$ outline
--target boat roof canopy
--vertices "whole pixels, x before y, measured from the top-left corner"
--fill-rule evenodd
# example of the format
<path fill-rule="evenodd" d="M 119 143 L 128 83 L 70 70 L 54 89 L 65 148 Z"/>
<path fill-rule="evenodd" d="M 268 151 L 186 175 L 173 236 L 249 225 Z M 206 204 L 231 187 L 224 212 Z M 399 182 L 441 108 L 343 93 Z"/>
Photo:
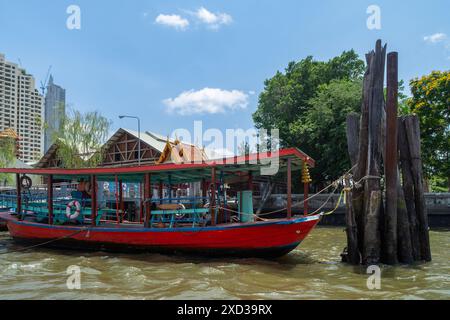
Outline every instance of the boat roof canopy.
<path fill-rule="evenodd" d="M 9 173 L 33 175 L 53 176 L 54 179 L 69 180 L 79 180 L 83 179 L 87 180 L 90 176 L 95 175 L 99 181 L 114 181 L 116 177 L 124 182 L 141 182 L 145 173 L 151 173 L 152 182 L 159 182 L 176 184 L 181 183 L 195 182 L 203 179 L 207 180 L 211 178 L 212 168 L 216 168 L 217 172 L 217 179 L 222 178 L 224 182 L 230 182 L 241 176 L 247 176 L 248 172 L 252 172 L 253 176 L 269 175 L 263 172 L 270 168 L 278 168 L 278 172 L 287 172 L 287 160 L 291 158 L 292 170 L 300 170 L 302 166 L 302 162 L 306 162 L 311 167 L 315 167 L 315 162 L 313 159 L 297 148 L 284 149 L 271 153 L 256 153 L 243 156 L 238 156 L 199 162 L 179 164 L 162 164 L 122 167 L 108 167 L 73 169 L 35 169 L 13 168 L 0 168 L 0 173 Z"/>

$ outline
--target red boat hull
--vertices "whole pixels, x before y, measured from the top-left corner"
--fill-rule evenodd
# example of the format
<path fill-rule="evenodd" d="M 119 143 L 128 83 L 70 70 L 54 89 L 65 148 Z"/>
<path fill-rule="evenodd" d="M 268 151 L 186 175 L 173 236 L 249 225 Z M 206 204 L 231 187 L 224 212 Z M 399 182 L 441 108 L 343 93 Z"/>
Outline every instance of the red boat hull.
<path fill-rule="evenodd" d="M 147 229 L 137 226 L 112 225 L 103 227 L 61 226 L 53 226 L 26 221 L 20 221 L 14 216 L 1 213 L 0 217 L 7 221 L 7 225 L 11 235 L 15 240 L 24 242 L 43 243 L 55 240 L 47 245 L 55 247 L 77 249 L 111 250 L 128 252 L 132 251 L 193 253 L 205 255 L 221 255 L 271 257 L 275 257 L 284 255 L 296 248 L 316 225 L 321 220 L 318 216 L 303 218 L 276 220 L 245 224 L 237 224 L 203 228 L 163 229 Z"/>

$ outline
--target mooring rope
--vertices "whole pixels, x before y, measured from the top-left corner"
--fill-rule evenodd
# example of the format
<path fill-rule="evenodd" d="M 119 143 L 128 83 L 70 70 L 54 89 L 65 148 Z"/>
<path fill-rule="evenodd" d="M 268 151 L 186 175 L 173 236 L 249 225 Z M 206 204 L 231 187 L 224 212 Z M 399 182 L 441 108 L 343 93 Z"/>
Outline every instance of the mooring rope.
<path fill-rule="evenodd" d="M 55 239 L 50 240 L 45 242 L 30 246 L 19 249 L 7 251 L 5 252 L 0 252 L 0 256 L 1 255 L 18 252 L 22 252 L 27 251 L 34 248 L 44 246 L 49 244 L 55 242 L 69 238 L 78 234 L 86 231 L 90 231 L 91 228 L 86 227 L 71 234 Z"/>
<path fill-rule="evenodd" d="M 354 170 L 358 166 L 356 165 L 350 169 L 333 182 L 315 194 L 291 206 L 291 208 L 294 208 L 304 204 L 304 203 L 313 199 L 327 190 L 334 186 L 335 188 L 332 193 L 324 204 L 320 209 L 324 207 L 329 200 L 330 200 L 332 196 L 336 191 L 344 178 Z M 222 207 L 218 207 L 214 207 L 214 209 L 218 208 L 219 209 L 230 212 L 242 215 L 254 216 L 254 217 L 262 219 L 261 216 L 265 216 L 277 213 L 286 211 L 288 207 L 257 215 L 253 213 L 245 213 L 234 210 L 227 208 Z M 342 199 L 342 192 L 337 205 L 337 206 L 334 210 L 330 211 L 331 213 L 320 213 L 323 215 L 328 215 L 332 213 L 336 211 Z M 370 178 L 372 176 L 365 176 L 360 181 Z M 308 216 L 312 216 L 312 215 L 317 213 L 318 209 L 312 214 L 308 214 Z"/>

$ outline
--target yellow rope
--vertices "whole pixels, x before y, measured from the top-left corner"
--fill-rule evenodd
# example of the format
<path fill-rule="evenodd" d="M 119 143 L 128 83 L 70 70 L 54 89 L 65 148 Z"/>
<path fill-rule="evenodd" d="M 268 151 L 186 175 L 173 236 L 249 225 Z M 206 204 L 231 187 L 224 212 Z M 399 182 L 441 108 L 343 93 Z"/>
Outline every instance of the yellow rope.
<path fill-rule="evenodd" d="M 345 196 L 347 192 L 351 191 L 352 189 L 348 187 L 346 187 L 342 190 L 336 205 L 334 209 L 326 213 L 321 214 L 325 216 L 333 214 L 339 207 L 342 201 L 342 199 L 344 199 L 344 203 L 346 203 L 346 199 L 345 201 L 346 196 Z"/>

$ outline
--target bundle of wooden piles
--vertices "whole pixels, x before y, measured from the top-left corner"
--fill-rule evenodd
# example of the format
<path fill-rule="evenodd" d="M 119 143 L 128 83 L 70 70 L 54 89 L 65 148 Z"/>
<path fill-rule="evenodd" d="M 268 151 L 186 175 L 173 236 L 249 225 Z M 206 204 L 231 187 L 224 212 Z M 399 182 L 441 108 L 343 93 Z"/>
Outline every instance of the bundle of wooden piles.
<path fill-rule="evenodd" d="M 386 45 L 382 47 L 381 40 L 377 40 L 375 51 L 366 54 L 367 67 L 363 84 L 363 99 L 361 115 L 352 114 L 347 117 L 347 132 L 348 148 L 353 167 L 353 177 L 346 180 L 352 186 L 348 196 L 346 215 L 347 231 L 347 247 L 342 258 L 347 263 L 368 265 L 381 263 L 392 264 L 402 263 L 409 264 L 419 261 L 431 261 L 427 215 L 423 190 L 423 178 L 420 145 L 420 131 L 418 118 L 414 116 L 398 117 L 398 54 L 394 52 L 387 54 L 387 90 L 386 101 L 384 94 L 384 78 L 386 58 Z"/>

